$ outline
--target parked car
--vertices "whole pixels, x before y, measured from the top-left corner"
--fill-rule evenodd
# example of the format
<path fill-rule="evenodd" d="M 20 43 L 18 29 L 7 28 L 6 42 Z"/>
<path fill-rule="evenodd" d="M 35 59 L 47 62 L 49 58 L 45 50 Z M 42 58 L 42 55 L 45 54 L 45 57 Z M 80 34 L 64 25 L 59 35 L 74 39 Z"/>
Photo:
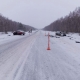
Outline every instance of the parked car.
<path fill-rule="evenodd" d="M 56 32 L 55 35 L 60 36 L 66 36 L 66 33 L 64 32 L 58 31 L 60 32 Z"/>
<path fill-rule="evenodd" d="M 25 32 L 21 30 L 16 30 L 18 31 L 14 31 L 13 34 L 14 35 L 25 35 Z"/>
<path fill-rule="evenodd" d="M 66 33 L 64 32 L 62 32 L 62 36 L 66 36 Z"/>
<path fill-rule="evenodd" d="M 61 32 L 56 32 L 55 35 L 60 36 L 61 36 Z"/>

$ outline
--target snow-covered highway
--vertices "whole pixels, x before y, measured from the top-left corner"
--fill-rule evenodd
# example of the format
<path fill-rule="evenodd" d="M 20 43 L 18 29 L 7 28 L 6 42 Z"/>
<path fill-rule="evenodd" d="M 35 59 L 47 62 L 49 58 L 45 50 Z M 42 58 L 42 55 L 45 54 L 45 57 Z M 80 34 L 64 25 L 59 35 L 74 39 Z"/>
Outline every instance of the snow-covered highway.
<path fill-rule="evenodd" d="M 18 72 L 18 71 L 21 67 L 24 62 L 25 58 L 26 60 L 29 53 L 30 49 L 34 42 L 36 38 L 38 33 L 34 33 L 36 34 L 33 34 L 29 36 L 25 36 L 21 38 L 20 39 L 21 35 L 20 37 L 16 39 L 11 41 L 12 42 L 5 43 L 0 45 L 0 80 L 14 80 Z"/>
<path fill-rule="evenodd" d="M 41 31 L 39 31 L 30 36 L 26 36 L 15 40 L 9 43 L 1 44 L 0 47 L 0 80 L 80 80 L 80 56 L 79 51 L 80 49 L 79 44 L 74 43 L 74 41 L 70 40 L 69 37 L 64 37 L 58 38 L 54 37 L 50 38 L 50 46 L 51 50 L 48 51 L 47 49 L 48 43 L 47 45 L 48 39 L 48 38 L 49 37 L 45 36 L 45 32 Z"/>

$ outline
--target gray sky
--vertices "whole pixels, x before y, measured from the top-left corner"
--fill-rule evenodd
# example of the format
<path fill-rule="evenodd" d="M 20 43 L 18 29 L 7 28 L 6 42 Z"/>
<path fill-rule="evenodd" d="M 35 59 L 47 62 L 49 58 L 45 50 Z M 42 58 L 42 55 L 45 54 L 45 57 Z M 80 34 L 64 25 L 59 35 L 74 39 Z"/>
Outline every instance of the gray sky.
<path fill-rule="evenodd" d="M 0 0 L 0 13 L 4 16 L 15 21 L 21 22 L 25 24 L 30 25 L 37 28 L 42 28 L 48 25 L 59 18 L 63 17 L 69 14 L 71 10 L 72 11 L 76 9 L 75 8 L 80 6 L 80 0 L 7 0 L 3 1 L 5 0 Z"/>

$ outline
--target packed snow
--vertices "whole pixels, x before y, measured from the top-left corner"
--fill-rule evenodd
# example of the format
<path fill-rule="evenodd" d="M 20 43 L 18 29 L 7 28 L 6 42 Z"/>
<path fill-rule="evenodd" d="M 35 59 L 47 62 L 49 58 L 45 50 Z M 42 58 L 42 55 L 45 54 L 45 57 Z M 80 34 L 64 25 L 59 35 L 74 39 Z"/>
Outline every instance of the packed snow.
<path fill-rule="evenodd" d="M 0 80 L 80 80 L 80 43 L 76 43 L 76 41 L 80 42 L 80 37 L 78 33 L 72 33 L 66 34 L 68 35 L 63 37 L 61 36 L 57 36 L 56 37 L 55 32 L 45 31 L 37 31 L 39 32 L 35 32 L 31 35 L 30 36 L 27 32 L 25 36 L 17 36 L 19 35 L 14 36 L 10 33 L 5 35 L 0 35 Z M 52 50 L 47 50 L 48 46 L 48 32 L 51 35 L 53 35 L 53 37 L 50 37 L 50 49 Z M 46 37 L 45 35 L 46 33 Z"/>

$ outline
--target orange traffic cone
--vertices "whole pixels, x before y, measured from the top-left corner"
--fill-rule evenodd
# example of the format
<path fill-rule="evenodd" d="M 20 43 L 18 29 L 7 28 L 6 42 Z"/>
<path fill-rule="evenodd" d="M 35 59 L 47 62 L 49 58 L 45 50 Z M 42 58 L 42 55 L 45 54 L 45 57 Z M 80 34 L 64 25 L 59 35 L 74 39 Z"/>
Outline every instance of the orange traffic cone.
<path fill-rule="evenodd" d="M 49 32 L 48 35 L 48 46 L 47 50 L 51 50 L 50 47 L 50 41 Z"/>

